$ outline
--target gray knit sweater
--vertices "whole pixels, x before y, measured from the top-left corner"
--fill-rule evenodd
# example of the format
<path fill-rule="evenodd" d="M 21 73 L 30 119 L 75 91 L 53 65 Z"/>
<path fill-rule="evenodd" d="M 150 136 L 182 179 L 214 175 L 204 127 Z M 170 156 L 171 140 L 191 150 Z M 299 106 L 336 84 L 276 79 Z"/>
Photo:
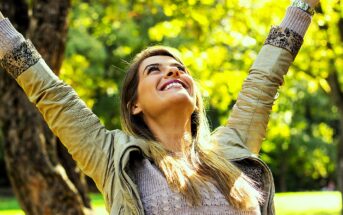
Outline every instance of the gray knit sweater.
<path fill-rule="evenodd" d="M 200 206 L 193 206 L 186 201 L 185 197 L 178 193 L 171 190 L 164 176 L 157 166 L 147 159 L 134 162 L 132 177 L 137 185 L 144 206 L 145 214 L 150 215 L 169 215 L 173 214 L 194 215 L 202 214 L 211 215 L 259 215 L 261 214 L 259 206 L 245 210 L 237 210 L 231 205 L 229 203 L 221 192 L 211 183 L 207 183 L 208 186 L 211 192 L 206 189 L 202 189 L 202 202 Z M 262 185 L 261 176 L 262 170 L 263 169 L 251 166 L 249 169 L 250 173 L 246 173 L 248 176 L 251 172 L 255 177 L 256 183 Z"/>

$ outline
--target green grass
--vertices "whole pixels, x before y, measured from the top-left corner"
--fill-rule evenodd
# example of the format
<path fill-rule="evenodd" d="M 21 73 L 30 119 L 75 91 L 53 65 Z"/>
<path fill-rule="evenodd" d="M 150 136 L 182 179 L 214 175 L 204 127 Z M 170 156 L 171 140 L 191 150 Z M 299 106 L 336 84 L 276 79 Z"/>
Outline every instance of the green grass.
<path fill-rule="evenodd" d="M 5 215 L 24 215 L 24 214 L 19 208 L 19 207 L 18 203 L 16 199 L 11 197 L 4 197 L 0 196 L 0 214 Z"/>
<path fill-rule="evenodd" d="M 14 197 L 6 197 L 0 196 L 0 214 L 3 215 L 25 215 L 25 213 L 21 210 L 17 201 Z M 90 194 L 93 209 L 95 212 L 95 214 L 100 215 L 107 215 L 104 205 L 103 199 L 101 195 L 99 194 Z"/>
<path fill-rule="evenodd" d="M 275 200 L 276 214 L 281 215 L 339 215 L 340 213 L 341 205 L 340 192 L 297 192 L 295 193 L 280 193 L 276 194 Z M 19 206 L 15 198 L 7 197 L 0 197 L 0 215 L 25 215 L 19 208 Z M 107 214 L 104 208 L 102 196 L 98 194 L 91 194 L 90 196 L 94 210 L 96 215 L 103 215 Z"/>
<path fill-rule="evenodd" d="M 299 192 L 295 193 L 278 193 L 275 198 L 275 202 L 276 214 L 281 215 L 339 215 L 341 207 L 341 196 L 339 192 Z"/>

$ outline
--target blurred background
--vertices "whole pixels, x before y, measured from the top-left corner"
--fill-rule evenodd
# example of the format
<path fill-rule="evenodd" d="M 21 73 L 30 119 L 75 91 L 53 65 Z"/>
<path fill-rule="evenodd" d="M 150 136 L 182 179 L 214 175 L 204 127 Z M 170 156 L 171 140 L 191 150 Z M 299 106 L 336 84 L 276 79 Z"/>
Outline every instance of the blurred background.
<path fill-rule="evenodd" d="M 137 52 L 151 45 L 162 44 L 177 48 L 200 86 L 205 100 L 211 129 L 225 123 L 246 76 L 272 25 L 279 25 L 291 1 L 253 0 L 109 0 L 16 0 L 10 1 L 0 0 L 0 9 L 26 37 L 32 40 L 36 47 L 56 73 L 67 83 L 72 86 L 108 129 L 120 128 L 119 109 L 119 97 L 121 82 L 128 64 Z M 269 166 L 273 172 L 277 194 L 275 203 L 277 214 L 341 214 L 341 196 L 343 177 L 343 24 L 343 0 L 323 0 L 305 37 L 304 43 L 280 90 L 271 115 L 267 137 L 263 144 L 260 156 Z M 27 101 L 14 81 L 0 70 L 0 214 L 25 214 L 50 214 L 75 214 L 88 214 L 91 208 L 98 214 L 104 214 L 103 202 L 94 185 L 79 171 L 57 139 L 50 133 L 34 108 Z"/>

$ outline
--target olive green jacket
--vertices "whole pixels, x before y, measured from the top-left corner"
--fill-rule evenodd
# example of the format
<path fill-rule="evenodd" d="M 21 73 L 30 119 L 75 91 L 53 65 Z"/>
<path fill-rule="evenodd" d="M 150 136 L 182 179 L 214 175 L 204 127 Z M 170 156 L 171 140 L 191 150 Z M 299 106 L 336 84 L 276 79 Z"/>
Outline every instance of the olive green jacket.
<path fill-rule="evenodd" d="M 31 101 L 36 105 L 51 129 L 61 140 L 84 173 L 90 176 L 104 196 L 106 207 L 111 215 L 120 214 L 132 214 L 136 208 L 143 215 L 144 211 L 137 187 L 128 174 L 130 157 L 134 152 L 150 158 L 149 150 L 146 142 L 128 135 L 119 130 L 109 131 L 101 124 L 99 120 L 77 95 L 71 87 L 65 84 L 55 75 L 41 58 L 30 42 L 26 41 L 9 53 L 2 59 L 1 64 L 16 80 L 23 89 Z M 263 187 L 267 200 L 261 208 L 263 214 L 274 214 L 273 200 L 274 192 L 274 187 L 272 175 L 267 165 L 255 155 L 259 152 L 266 130 L 270 111 L 278 88 L 283 83 L 283 76 L 287 71 L 301 45 L 302 37 L 289 30 L 275 27 L 271 32 L 251 69 L 229 119 L 227 125 L 220 127 L 213 132 L 212 138 L 219 143 L 221 152 L 223 151 L 228 160 L 245 160 L 259 164 L 264 169 L 263 180 Z"/>

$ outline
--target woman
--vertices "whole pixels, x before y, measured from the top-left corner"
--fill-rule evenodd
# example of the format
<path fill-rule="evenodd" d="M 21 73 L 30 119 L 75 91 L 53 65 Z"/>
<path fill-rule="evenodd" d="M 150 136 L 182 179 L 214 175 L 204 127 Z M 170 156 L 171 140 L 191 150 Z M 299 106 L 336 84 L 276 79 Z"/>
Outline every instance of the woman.
<path fill-rule="evenodd" d="M 199 92 L 189 72 L 173 49 L 165 47 L 151 47 L 138 54 L 131 64 L 123 85 L 121 104 L 122 123 L 124 132 L 119 130 L 108 131 L 100 124 L 98 119 L 77 96 L 71 87 L 64 84 L 48 67 L 29 41 L 25 40 L 1 14 L 0 24 L 0 40 L 2 44 L 0 50 L 1 66 L 14 77 L 33 103 L 38 107 L 51 129 L 61 140 L 83 171 L 92 178 L 104 196 L 107 210 L 112 214 L 274 214 L 273 202 L 274 190 L 272 175 L 266 164 L 257 157 L 261 143 L 264 137 L 269 115 L 277 89 L 283 83 L 283 78 L 302 44 L 302 39 L 311 21 L 312 10 L 319 0 L 297 0 L 288 8 L 286 16 L 280 26 L 272 29 L 250 72 L 226 125 L 218 128 L 210 135 Z"/>

